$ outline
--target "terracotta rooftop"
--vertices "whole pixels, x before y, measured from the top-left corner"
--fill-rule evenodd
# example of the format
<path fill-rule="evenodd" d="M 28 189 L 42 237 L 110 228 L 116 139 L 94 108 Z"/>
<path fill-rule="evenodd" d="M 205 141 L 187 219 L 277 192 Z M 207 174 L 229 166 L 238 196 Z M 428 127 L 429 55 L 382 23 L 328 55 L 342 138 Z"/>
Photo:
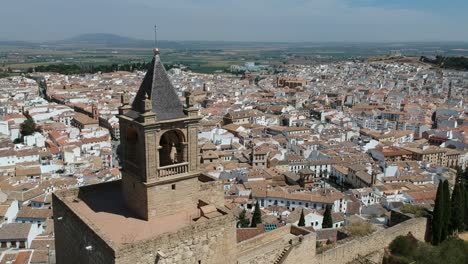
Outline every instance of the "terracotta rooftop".
<path fill-rule="evenodd" d="M 98 121 L 84 114 L 80 113 L 76 113 L 74 117 L 75 120 L 80 123 L 84 125 L 97 124 L 98 124 Z"/>
<path fill-rule="evenodd" d="M 21 223 L 12 223 L 8 224 L 4 224 L 0 229 L 0 240 L 26 240 L 28 237 L 29 232 L 31 228 L 31 224 Z"/>
<path fill-rule="evenodd" d="M 393 146 L 389 146 L 389 147 L 380 148 L 376 148 L 375 150 L 380 152 L 383 153 L 384 156 L 389 157 L 393 156 L 410 155 L 411 153 L 411 152 L 404 149 Z"/>
<path fill-rule="evenodd" d="M 40 250 L 47 250 L 47 244 L 51 250 L 54 250 L 55 248 L 55 242 L 53 238 L 37 238 L 33 240 L 30 247 L 33 249 Z"/>
<path fill-rule="evenodd" d="M 33 251 L 20 251 L 17 255 L 13 263 L 16 264 L 26 264 L 30 263 L 30 259 L 32 252 Z"/>
<path fill-rule="evenodd" d="M 52 217 L 52 210 L 48 209 L 34 209 L 30 207 L 26 206 L 20 209 L 17 215 L 17 218 L 31 218 L 46 219 Z"/>
<path fill-rule="evenodd" d="M 46 254 L 50 253 L 46 250 L 34 250 L 33 254 L 31 258 L 31 262 L 29 263 L 47 263 L 48 261 L 48 255 Z"/>

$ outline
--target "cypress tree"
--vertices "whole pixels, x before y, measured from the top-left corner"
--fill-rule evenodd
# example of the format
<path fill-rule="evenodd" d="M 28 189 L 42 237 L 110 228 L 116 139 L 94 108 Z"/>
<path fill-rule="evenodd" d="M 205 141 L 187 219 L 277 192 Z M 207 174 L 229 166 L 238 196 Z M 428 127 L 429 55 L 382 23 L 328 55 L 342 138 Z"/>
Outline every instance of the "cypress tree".
<path fill-rule="evenodd" d="M 251 227 L 256 227 L 257 225 L 262 223 L 261 214 L 261 213 L 258 201 L 257 200 L 255 207 L 254 212 L 251 223 Z"/>
<path fill-rule="evenodd" d="M 243 228 L 244 228 L 248 227 L 250 223 L 249 219 L 246 218 L 246 211 L 245 209 L 239 214 L 239 218 L 238 227 Z"/>
<path fill-rule="evenodd" d="M 437 189 L 437 193 L 435 203 L 432 220 L 432 226 L 431 230 L 432 234 L 432 239 L 431 241 L 433 245 L 438 245 L 441 241 L 441 236 L 443 225 L 443 208 L 444 204 L 443 200 L 444 196 L 443 191 L 443 185 L 442 181 L 440 181 Z"/>
<path fill-rule="evenodd" d="M 300 220 L 299 218 L 298 226 L 305 226 L 305 219 L 303 209 L 301 211 Z"/>
<path fill-rule="evenodd" d="M 463 188 L 463 192 L 464 194 L 462 195 L 464 199 L 463 203 L 464 207 L 464 221 L 465 229 L 468 230 L 468 183 L 467 185 L 465 181 L 465 184 L 462 184 Z"/>
<path fill-rule="evenodd" d="M 441 236 L 441 242 L 445 241 L 450 234 L 449 230 L 451 214 L 451 213 L 450 190 L 448 181 L 446 179 L 443 183 L 443 222 Z"/>
<path fill-rule="evenodd" d="M 333 227 L 333 222 L 331 214 L 331 206 L 329 205 L 327 205 L 324 214 L 324 216 L 322 224 L 322 228 L 329 228 Z"/>
<path fill-rule="evenodd" d="M 460 181 L 461 182 L 460 184 L 462 188 L 461 193 L 462 198 L 461 199 L 463 200 L 464 216 L 464 224 L 465 230 L 468 230 L 468 166 L 464 171 L 463 176 Z"/>
<path fill-rule="evenodd" d="M 451 214 L 450 229 L 450 233 L 452 234 L 456 233 L 465 229 L 464 219 L 465 213 L 465 198 L 463 182 L 462 183 L 463 173 L 459 167 L 457 170 L 457 175 L 454 188 L 452 195 L 451 202 Z"/>
<path fill-rule="evenodd" d="M 467 186 L 464 185 L 464 183 L 460 183 L 460 197 L 461 207 L 463 212 L 461 215 L 462 220 L 461 221 L 462 225 L 459 230 L 460 231 L 464 231 L 462 230 L 468 229 L 468 193 Z"/>

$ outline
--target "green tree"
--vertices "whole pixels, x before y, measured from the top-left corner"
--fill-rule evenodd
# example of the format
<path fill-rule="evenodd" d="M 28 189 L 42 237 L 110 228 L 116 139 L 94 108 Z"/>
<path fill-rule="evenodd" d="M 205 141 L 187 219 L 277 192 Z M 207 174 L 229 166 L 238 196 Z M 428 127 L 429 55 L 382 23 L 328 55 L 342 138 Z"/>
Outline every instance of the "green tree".
<path fill-rule="evenodd" d="M 408 236 L 405 240 L 398 236 L 389 246 L 391 255 L 384 257 L 383 263 L 388 264 L 408 264 L 412 263 L 437 264 L 441 263 L 448 264 L 468 264 L 468 242 L 455 238 L 448 239 L 437 246 L 433 246 L 429 244 L 415 240 L 415 239 Z"/>
<path fill-rule="evenodd" d="M 333 222 L 331 214 L 331 206 L 329 205 L 327 205 L 325 210 L 322 224 L 322 228 L 329 228 L 333 227 Z"/>
<path fill-rule="evenodd" d="M 415 255 L 417 249 L 418 243 L 418 241 L 412 237 L 408 236 L 398 236 L 390 243 L 389 248 L 391 253 L 395 255 L 400 256 L 411 257 Z"/>
<path fill-rule="evenodd" d="M 443 207 L 443 223 L 441 237 L 441 241 L 444 241 L 449 237 L 450 233 L 450 226 L 451 212 L 450 191 L 449 184 L 447 180 L 443 182 L 443 196 L 444 194 L 443 202 L 444 206 Z"/>
<path fill-rule="evenodd" d="M 244 228 L 248 227 L 250 223 L 249 219 L 246 218 L 246 210 L 244 209 L 239 215 L 238 227 L 243 228 Z"/>
<path fill-rule="evenodd" d="M 255 207 L 254 212 L 251 223 L 251 227 L 256 227 L 257 225 L 262 223 L 261 214 L 261 213 L 258 201 L 257 200 Z"/>
<path fill-rule="evenodd" d="M 298 226 L 305 226 L 305 218 L 303 209 L 302 208 L 300 218 L 298 224 Z"/>
<path fill-rule="evenodd" d="M 463 177 L 463 172 L 461 168 L 457 168 L 457 174 L 454 189 L 452 193 L 451 202 L 451 212 L 450 229 L 450 233 L 453 234 L 465 230 L 464 216 L 465 214 L 465 199 Z"/>
<path fill-rule="evenodd" d="M 463 193 L 465 194 L 461 195 L 464 197 L 464 222 L 466 230 L 468 230 L 468 166 L 466 169 L 465 167 L 464 176 L 462 181 L 463 189 Z"/>
<path fill-rule="evenodd" d="M 22 136 L 26 136 L 31 135 L 35 132 L 39 132 L 42 130 L 38 127 L 37 127 L 35 122 L 31 119 L 26 119 L 21 125 L 20 127 Z"/>
<path fill-rule="evenodd" d="M 433 212 L 432 223 L 432 227 L 431 229 L 432 233 L 432 237 L 431 241 L 433 245 L 437 245 L 441 242 L 441 238 L 444 221 L 443 219 L 444 205 L 443 183 L 444 182 L 440 181 L 438 186 L 437 191 L 434 209 Z"/>

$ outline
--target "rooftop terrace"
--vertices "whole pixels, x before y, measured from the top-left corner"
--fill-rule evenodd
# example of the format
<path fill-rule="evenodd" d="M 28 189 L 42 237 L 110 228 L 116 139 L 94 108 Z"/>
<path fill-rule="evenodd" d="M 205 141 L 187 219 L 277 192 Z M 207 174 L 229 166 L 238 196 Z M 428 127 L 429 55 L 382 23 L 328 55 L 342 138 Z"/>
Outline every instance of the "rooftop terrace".
<path fill-rule="evenodd" d="M 92 186 L 81 187 L 74 195 L 66 195 L 61 198 L 64 203 L 96 231 L 102 234 L 104 239 L 115 245 L 127 244 L 150 239 L 166 233 L 173 233 L 184 227 L 213 218 L 225 215 L 227 213 L 211 205 L 199 200 L 199 207 L 189 211 L 185 211 L 175 214 L 154 219 L 148 221 L 140 219 L 130 210 L 126 207 L 121 190 L 120 181 L 116 181 Z"/>

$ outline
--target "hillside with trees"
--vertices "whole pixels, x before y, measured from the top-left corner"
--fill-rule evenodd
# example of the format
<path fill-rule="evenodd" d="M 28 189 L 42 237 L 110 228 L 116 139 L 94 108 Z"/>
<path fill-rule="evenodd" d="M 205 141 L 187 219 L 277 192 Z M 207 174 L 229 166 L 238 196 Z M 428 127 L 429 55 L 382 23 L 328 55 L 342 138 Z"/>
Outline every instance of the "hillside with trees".
<path fill-rule="evenodd" d="M 433 59 L 423 56 L 420 59 L 421 62 L 430 63 L 430 64 L 434 64 L 442 68 L 448 69 L 461 70 L 468 70 L 468 58 L 466 57 L 446 57 L 437 55 L 434 60 Z"/>

